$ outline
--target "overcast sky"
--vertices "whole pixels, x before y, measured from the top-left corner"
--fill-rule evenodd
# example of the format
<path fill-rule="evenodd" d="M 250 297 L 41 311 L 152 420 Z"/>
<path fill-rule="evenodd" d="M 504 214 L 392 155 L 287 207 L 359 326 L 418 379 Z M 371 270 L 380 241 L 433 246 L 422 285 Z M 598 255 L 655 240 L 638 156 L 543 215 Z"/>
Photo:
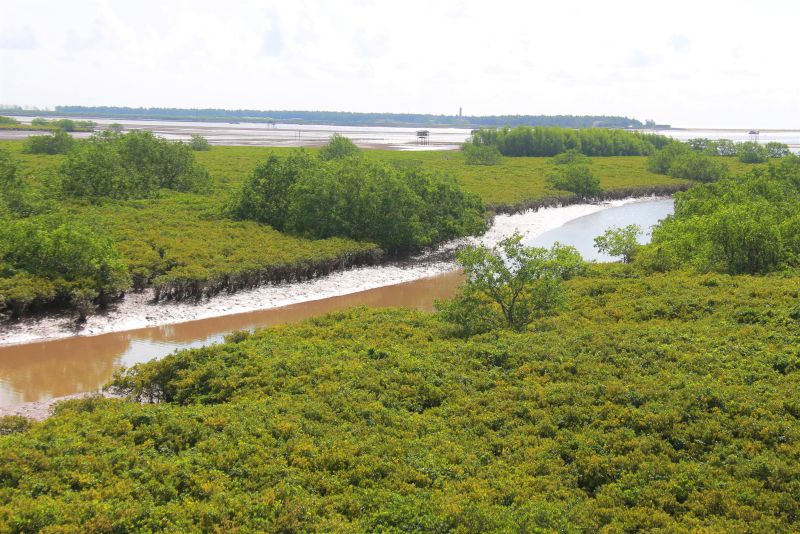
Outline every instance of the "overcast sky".
<path fill-rule="evenodd" d="M 403 112 L 455 114 L 462 105 L 466 115 L 505 114 L 590 114 L 625 115 L 679 126 L 716 127 L 800 128 L 800 0 L 584 1 L 400 1 L 90 0 L 0 0 L 0 104 L 51 106 L 59 104 Z"/>

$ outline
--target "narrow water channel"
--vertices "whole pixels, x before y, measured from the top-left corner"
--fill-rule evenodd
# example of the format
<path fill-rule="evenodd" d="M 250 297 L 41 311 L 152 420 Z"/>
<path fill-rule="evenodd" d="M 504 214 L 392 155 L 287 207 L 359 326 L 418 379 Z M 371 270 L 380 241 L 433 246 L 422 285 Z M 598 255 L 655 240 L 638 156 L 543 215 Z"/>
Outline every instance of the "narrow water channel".
<path fill-rule="evenodd" d="M 110 379 L 116 369 L 163 356 L 179 349 L 201 346 L 222 341 L 224 336 L 232 331 L 298 322 L 314 316 L 353 306 L 384 307 L 404 307 L 432 311 L 434 301 L 451 297 L 463 277 L 456 271 L 428 278 L 282 307 L 173 324 L 91 336 L 81 336 L 0 347 L 0 407 L 97 390 Z M 555 241 L 576 246 L 586 259 L 604 261 L 609 259 L 600 255 L 593 249 L 593 239 L 609 227 L 636 224 L 647 230 L 659 220 L 672 212 L 672 200 L 661 199 L 636 202 L 606 209 L 574 219 L 559 227 L 529 239 L 528 245 L 549 246 Z"/>

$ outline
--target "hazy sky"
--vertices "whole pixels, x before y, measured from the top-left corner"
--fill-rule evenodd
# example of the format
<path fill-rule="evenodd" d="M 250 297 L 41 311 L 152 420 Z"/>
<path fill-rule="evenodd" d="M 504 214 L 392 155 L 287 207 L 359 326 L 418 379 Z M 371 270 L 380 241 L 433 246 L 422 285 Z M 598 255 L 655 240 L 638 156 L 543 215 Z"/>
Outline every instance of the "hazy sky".
<path fill-rule="evenodd" d="M 584 1 L 403 1 L 87 0 L 0 0 L 0 104 L 47 106 L 62 104 L 409 112 L 455 114 L 462 105 L 465 114 L 594 114 L 625 115 L 679 126 L 800 128 L 800 0 Z"/>

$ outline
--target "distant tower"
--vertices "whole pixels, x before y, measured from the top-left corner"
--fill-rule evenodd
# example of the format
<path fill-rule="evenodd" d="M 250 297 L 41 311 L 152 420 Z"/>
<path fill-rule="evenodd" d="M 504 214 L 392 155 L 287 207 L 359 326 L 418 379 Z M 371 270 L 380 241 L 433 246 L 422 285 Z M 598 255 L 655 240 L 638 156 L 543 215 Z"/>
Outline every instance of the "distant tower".
<path fill-rule="evenodd" d="M 460 119 L 462 116 L 462 107 L 459 107 L 459 113 L 458 115 Z"/>

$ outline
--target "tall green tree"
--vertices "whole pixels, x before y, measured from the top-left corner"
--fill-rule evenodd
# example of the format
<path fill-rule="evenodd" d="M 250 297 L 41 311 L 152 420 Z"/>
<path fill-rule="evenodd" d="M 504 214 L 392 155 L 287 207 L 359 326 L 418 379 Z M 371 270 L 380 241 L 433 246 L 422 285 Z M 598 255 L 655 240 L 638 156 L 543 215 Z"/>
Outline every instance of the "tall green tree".
<path fill-rule="evenodd" d="M 619 256 L 624 263 L 630 263 L 636 251 L 640 246 L 638 239 L 642 232 L 641 226 L 633 224 L 622 228 L 613 227 L 607 230 L 601 235 L 594 239 L 595 248 L 599 251 L 607 254 L 613 257 Z"/>
<path fill-rule="evenodd" d="M 550 249 L 523 246 L 521 234 L 516 233 L 501 241 L 493 250 L 483 246 L 470 246 L 458 253 L 457 260 L 463 270 L 466 279 L 455 299 L 437 304 L 444 320 L 457 324 L 463 333 L 468 335 L 481 332 L 500 324 L 520 331 L 537 318 L 550 314 L 564 303 L 565 293 L 562 281 L 576 275 L 584 269 L 584 263 L 578 251 L 573 248 L 556 244 Z"/>

